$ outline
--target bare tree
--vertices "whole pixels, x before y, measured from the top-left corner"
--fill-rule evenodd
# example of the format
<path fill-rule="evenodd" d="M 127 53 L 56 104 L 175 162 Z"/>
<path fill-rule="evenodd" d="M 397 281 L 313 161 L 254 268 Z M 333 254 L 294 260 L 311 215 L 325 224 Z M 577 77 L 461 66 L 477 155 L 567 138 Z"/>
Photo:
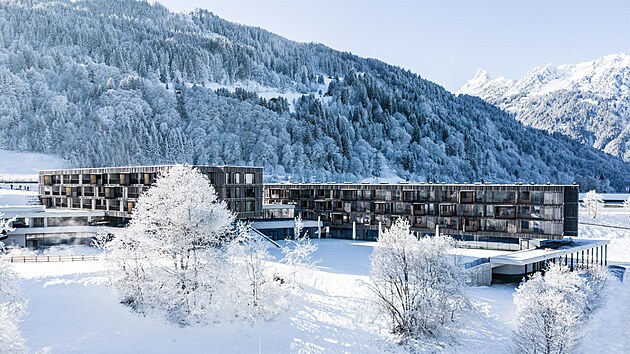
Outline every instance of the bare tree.
<path fill-rule="evenodd" d="M 284 257 L 283 260 L 290 268 L 291 283 L 292 287 L 296 287 L 296 276 L 300 271 L 311 268 L 314 264 L 312 260 L 312 255 L 317 249 L 317 245 L 311 242 L 311 241 L 307 234 L 303 232 L 303 223 L 301 217 L 299 216 L 295 218 L 294 235 L 294 240 L 286 239 L 286 245 L 281 249 Z"/>
<path fill-rule="evenodd" d="M 603 202 L 601 195 L 594 190 L 591 190 L 584 195 L 583 203 L 587 210 L 588 214 L 594 218 L 596 218 L 598 213 L 598 209 Z"/>
<path fill-rule="evenodd" d="M 269 264 L 271 257 L 268 251 L 269 242 L 256 234 L 252 234 L 249 225 L 239 222 L 237 226 L 237 235 L 230 243 L 228 247 L 228 254 L 229 268 L 226 273 L 230 275 L 230 281 L 224 289 L 228 293 L 223 297 L 229 300 L 229 305 L 238 316 L 254 320 L 258 317 L 270 318 L 282 311 L 287 292 L 281 289 L 281 284 L 274 280 L 273 274 L 269 270 Z"/>
<path fill-rule="evenodd" d="M 576 351 L 584 334 L 584 324 L 591 314 L 599 308 L 605 300 L 606 290 L 610 278 L 605 269 L 601 268 L 572 272 L 567 267 L 553 264 L 546 269 L 544 276 L 539 272 L 531 276 L 516 289 L 514 299 L 517 309 L 517 328 L 514 333 L 513 351 L 517 353 L 534 354 L 544 353 L 551 354 L 572 353 Z"/>
<path fill-rule="evenodd" d="M 408 221 L 400 217 L 389 229 L 383 232 L 373 253 L 371 263 L 372 290 L 378 306 L 389 323 L 392 332 L 399 335 L 402 343 L 420 339 L 434 339 L 440 337 L 445 326 L 459 318 L 462 312 L 468 305 L 468 301 L 463 291 L 464 282 L 463 269 L 448 252 L 453 246 L 453 240 L 442 235 L 418 239 L 411 233 Z"/>

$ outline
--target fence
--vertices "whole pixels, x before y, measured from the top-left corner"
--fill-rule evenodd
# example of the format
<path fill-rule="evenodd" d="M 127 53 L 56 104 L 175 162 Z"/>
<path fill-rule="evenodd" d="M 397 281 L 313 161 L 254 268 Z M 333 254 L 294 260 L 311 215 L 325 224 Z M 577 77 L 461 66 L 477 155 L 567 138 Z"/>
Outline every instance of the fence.
<path fill-rule="evenodd" d="M 15 256 L 9 257 L 10 262 L 15 263 L 23 263 L 58 262 L 63 262 L 86 261 L 99 261 L 105 259 L 105 255 L 90 254 L 92 255 L 69 255 L 35 256 Z"/>

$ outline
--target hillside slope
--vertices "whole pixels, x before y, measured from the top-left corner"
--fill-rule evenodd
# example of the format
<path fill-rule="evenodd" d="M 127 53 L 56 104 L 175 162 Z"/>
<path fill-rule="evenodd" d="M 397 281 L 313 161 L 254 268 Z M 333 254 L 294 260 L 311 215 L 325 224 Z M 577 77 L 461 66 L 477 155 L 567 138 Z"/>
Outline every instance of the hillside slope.
<path fill-rule="evenodd" d="M 263 30 L 229 23 L 206 11 L 175 15 L 162 6 L 128 0 L 39 1 L 30 0 L 0 3 L 0 148 L 28 151 L 54 153 L 79 166 L 96 166 L 184 162 L 200 164 L 239 164 L 264 166 L 271 179 L 315 180 L 353 180 L 382 176 L 385 171 L 392 171 L 400 177 L 416 181 L 494 181 L 579 182 L 583 189 L 622 189 L 630 184 L 630 167 L 622 161 L 557 134 L 548 134 L 522 125 L 511 116 L 475 97 L 455 95 L 411 72 L 378 61 L 336 51 L 322 45 L 296 43 Z"/>

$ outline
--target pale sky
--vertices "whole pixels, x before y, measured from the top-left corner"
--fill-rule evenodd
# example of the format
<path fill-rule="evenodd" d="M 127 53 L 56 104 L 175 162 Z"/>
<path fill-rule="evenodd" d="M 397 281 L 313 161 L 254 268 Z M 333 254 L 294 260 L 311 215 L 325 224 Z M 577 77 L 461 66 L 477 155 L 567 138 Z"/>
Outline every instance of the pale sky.
<path fill-rule="evenodd" d="M 332 0 L 304 1 L 292 0 L 158 0 L 173 11 L 187 11 L 197 8 L 204 8 L 229 21 L 259 27 L 299 42 L 318 42 L 338 50 L 351 52 L 360 56 L 376 58 L 385 62 L 408 69 L 454 92 L 482 66 L 491 76 L 520 77 L 528 70 L 538 65 L 550 63 L 558 65 L 580 62 L 619 52 L 630 53 L 630 0 L 434 0 L 386 0 L 382 1 Z"/>

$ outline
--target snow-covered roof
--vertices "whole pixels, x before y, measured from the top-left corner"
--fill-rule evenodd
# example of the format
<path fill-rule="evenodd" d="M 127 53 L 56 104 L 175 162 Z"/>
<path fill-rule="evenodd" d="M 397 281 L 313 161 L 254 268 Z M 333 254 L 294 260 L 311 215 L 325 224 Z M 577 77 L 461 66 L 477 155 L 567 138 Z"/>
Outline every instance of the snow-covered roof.
<path fill-rule="evenodd" d="M 507 254 L 490 257 L 490 261 L 493 266 L 506 265 L 525 265 L 556 258 L 569 254 L 606 245 L 610 243 L 610 240 L 585 239 L 573 239 L 573 245 L 559 248 L 557 249 L 547 248 L 527 249 L 529 250 L 518 251 Z"/>

